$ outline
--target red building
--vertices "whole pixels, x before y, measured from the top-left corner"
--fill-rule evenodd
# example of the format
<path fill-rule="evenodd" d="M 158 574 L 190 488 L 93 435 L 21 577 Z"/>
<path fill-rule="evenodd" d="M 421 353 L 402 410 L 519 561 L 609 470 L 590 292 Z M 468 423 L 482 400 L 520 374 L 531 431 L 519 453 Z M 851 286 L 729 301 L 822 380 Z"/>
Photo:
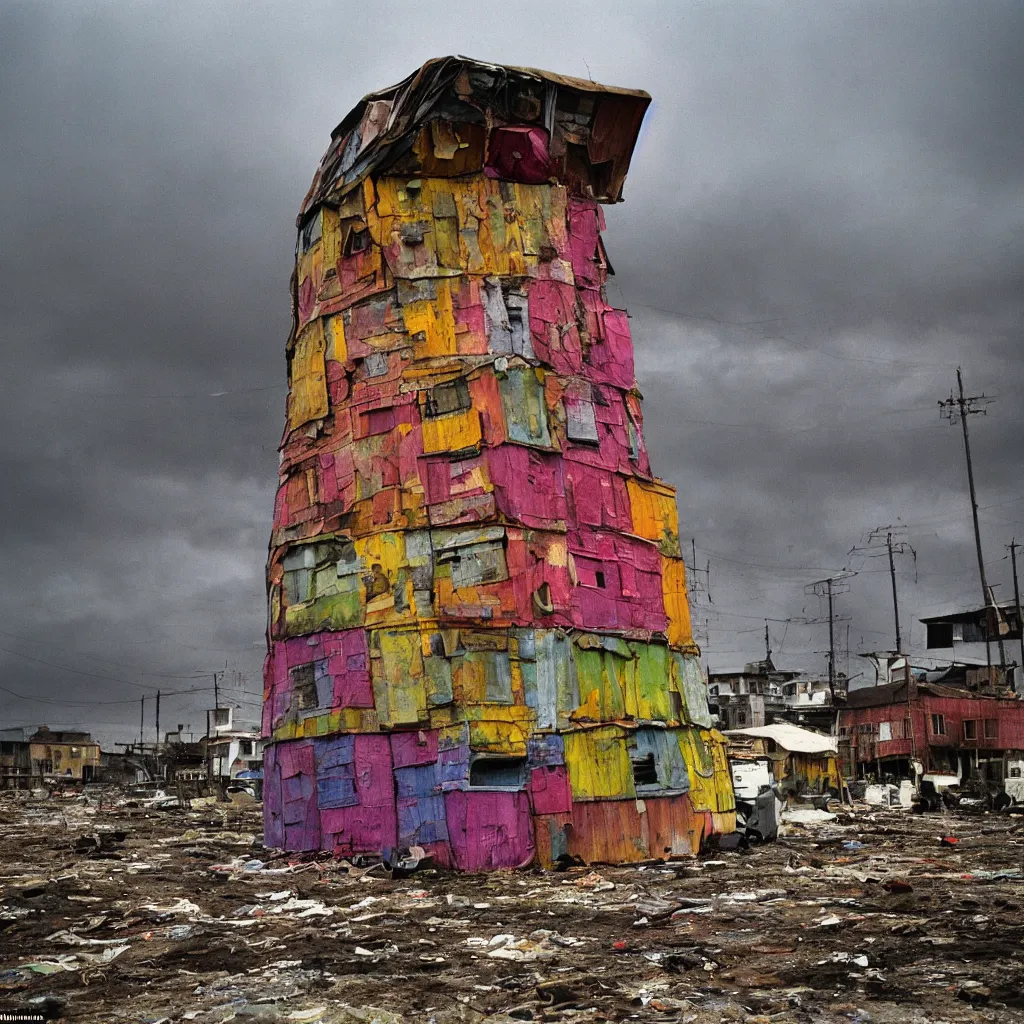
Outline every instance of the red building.
<path fill-rule="evenodd" d="M 853 777 L 913 777 L 912 760 L 920 761 L 925 773 L 947 773 L 1001 784 L 1006 775 L 1008 754 L 1016 760 L 1024 749 L 1024 703 L 1010 690 L 978 685 L 977 676 L 986 674 L 986 669 L 974 670 L 955 665 L 940 681 L 910 680 L 897 682 L 851 690 L 840 718 L 840 752 L 844 773 Z"/>

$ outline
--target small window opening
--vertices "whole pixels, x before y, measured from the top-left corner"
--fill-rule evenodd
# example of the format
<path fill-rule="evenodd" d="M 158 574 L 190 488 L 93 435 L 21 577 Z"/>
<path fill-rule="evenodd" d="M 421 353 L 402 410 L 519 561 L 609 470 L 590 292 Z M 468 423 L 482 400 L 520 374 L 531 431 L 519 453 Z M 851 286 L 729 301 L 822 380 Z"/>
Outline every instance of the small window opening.
<path fill-rule="evenodd" d="M 305 253 L 314 246 L 322 238 L 322 212 L 318 210 L 306 223 L 302 228 L 300 237 L 302 252 Z"/>
<path fill-rule="evenodd" d="M 344 252 L 345 257 L 349 257 L 368 250 L 371 245 L 371 236 L 368 228 L 352 229 L 349 233 L 346 240 Z"/>
<path fill-rule="evenodd" d="M 467 381 L 460 379 L 453 382 L 435 387 L 428 392 L 425 407 L 425 414 L 431 418 L 466 410 L 471 409 L 471 400 Z"/>
<path fill-rule="evenodd" d="M 489 788 L 518 789 L 522 788 L 526 762 L 526 758 L 503 758 L 479 757 L 473 761 L 470 767 L 470 775 L 469 784 L 471 788 Z"/>
<path fill-rule="evenodd" d="M 633 780 L 635 786 L 650 786 L 657 785 L 659 781 L 654 753 L 650 753 L 642 756 L 637 756 L 632 759 Z"/>
<path fill-rule="evenodd" d="M 292 668 L 290 672 L 294 697 L 294 704 L 298 710 L 317 707 L 317 697 L 314 662 Z"/>
<path fill-rule="evenodd" d="M 605 580 L 605 575 L 603 571 L 595 571 L 595 583 L 598 588 L 605 588 L 606 583 Z"/>

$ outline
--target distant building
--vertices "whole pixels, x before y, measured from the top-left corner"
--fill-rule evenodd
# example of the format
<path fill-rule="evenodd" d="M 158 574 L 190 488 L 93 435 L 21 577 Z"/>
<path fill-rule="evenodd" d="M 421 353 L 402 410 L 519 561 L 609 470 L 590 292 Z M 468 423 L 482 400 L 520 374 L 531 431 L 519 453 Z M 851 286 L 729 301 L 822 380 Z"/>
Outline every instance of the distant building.
<path fill-rule="evenodd" d="M 203 744 L 205 759 L 211 769 L 214 778 L 226 781 L 237 777 L 242 773 L 256 772 L 262 778 L 264 741 L 261 737 L 260 728 L 254 724 L 234 722 L 232 708 L 217 708 L 208 712 L 208 735 Z"/>
<path fill-rule="evenodd" d="M 948 654 L 948 661 L 981 665 L 993 664 L 1001 666 L 998 651 L 998 642 L 1002 639 L 1007 669 L 1012 670 L 1009 683 L 1018 693 L 1024 690 L 1024 672 L 1020 664 L 1021 622 L 1014 602 L 1000 602 L 985 608 L 974 607 L 919 619 L 926 626 L 926 647 L 938 657 Z"/>
<path fill-rule="evenodd" d="M 855 777 L 914 777 L 913 761 L 919 762 L 922 772 L 957 775 L 963 780 L 976 779 L 999 784 L 1006 778 L 1008 760 L 1014 760 L 1024 748 L 1024 702 L 1005 685 L 999 685 L 999 670 L 960 665 L 934 670 L 906 664 L 895 666 L 896 679 L 850 691 L 840 718 L 840 752 L 846 774 Z"/>
<path fill-rule="evenodd" d="M 828 680 L 801 678 L 799 672 L 777 669 L 770 656 L 764 660 L 747 663 L 741 672 L 709 672 L 709 703 L 712 713 L 718 715 L 721 729 L 725 730 L 757 728 L 781 721 L 814 728 L 830 734 L 835 730 L 835 712 Z M 834 682 L 837 704 L 846 695 L 847 678 L 840 673 Z"/>
<path fill-rule="evenodd" d="M 71 730 L 53 731 L 43 724 L 29 739 L 30 746 L 31 774 L 33 778 L 43 781 L 69 780 L 87 782 L 96 776 L 100 763 L 100 746 L 88 732 Z"/>
<path fill-rule="evenodd" d="M 777 714 L 785 709 L 786 703 L 782 687 L 800 673 L 777 670 L 770 656 L 764 660 L 745 664 L 741 672 L 711 672 L 708 676 L 709 705 L 713 714 L 717 712 L 722 730 L 764 726 L 774 721 Z"/>
<path fill-rule="evenodd" d="M 31 769 L 30 744 L 23 728 L 9 728 L 0 730 L 0 789 L 30 789 Z"/>

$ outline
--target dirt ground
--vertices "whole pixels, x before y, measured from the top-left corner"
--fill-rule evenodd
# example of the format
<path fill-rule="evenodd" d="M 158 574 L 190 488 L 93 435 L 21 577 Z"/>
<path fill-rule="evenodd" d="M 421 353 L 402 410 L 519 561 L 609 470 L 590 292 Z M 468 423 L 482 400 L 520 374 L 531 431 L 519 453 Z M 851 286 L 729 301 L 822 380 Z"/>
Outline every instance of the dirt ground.
<path fill-rule="evenodd" d="M 218 806 L 189 811 L 100 810 L 78 804 L 0 800 L 0 1010 L 85 1022 L 361 1021 L 367 1024 L 536 1021 L 849 1022 L 1024 1021 L 1024 822 L 1001 816 L 913 815 L 902 811 L 861 809 L 823 824 L 790 827 L 774 844 L 668 864 L 461 876 L 421 870 L 402 880 L 337 861 L 273 857 L 261 847 L 260 809 Z"/>

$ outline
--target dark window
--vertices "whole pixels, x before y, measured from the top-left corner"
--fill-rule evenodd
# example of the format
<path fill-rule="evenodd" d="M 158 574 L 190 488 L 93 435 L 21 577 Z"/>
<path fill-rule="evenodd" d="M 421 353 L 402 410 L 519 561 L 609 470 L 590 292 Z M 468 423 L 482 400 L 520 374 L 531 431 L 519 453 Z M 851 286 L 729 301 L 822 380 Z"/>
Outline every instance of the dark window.
<path fill-rule="evenodd" d="M 472 404 L 467 382 L 462 378 L 453 382 L 435 387 L 428 392 L 425 407 L 425 412 L 428 417 L 435 417 L 470 409 Z"/>
<path fill-rule="evenodd" d="M 946 734 L 945 729 L 945 722 L 943 714 L 932 714 L 931 718 L 932 734 L 938 736 L 943 736 Z"/>
<path fill-rule="evenodd" d="M 973 622 L 966 622 L 962 624 L 960 639 L 965 643 L 975 643 L 982 642 L 986 639 L 985 635 L 985 631 L 981 623 Z M 954 640 L 958 639 L 954 631 Z"/>
<path fill-rule="evenodd" d="M 369 249 L 371 244 L 371 238 L 369 230 L 365 228 L 361 229 L 357 229 L 353 228 L 349 233 L 345 243 L 344 256 L 349 257 Z"/>
<path fill-rule="evenodd" d="M 0 755 L 13 755 L 15 751 L 13 742 L 0 742 Z"/>
<path fill-rule="evenodd" d="M 635 786 L 650 786 L 657 785 L 659 781 L 654 753 L 650 753 L 645 755 L 634 757 L 632 761 L 633 778 Z"/>
<path fill-rule="evenodd" d="M 978 737 L 978 720 L 965 720 L 963 724 L 964 740 L 976 740 Z"/>
<path fill-rule="evenodd" d="M 984 737 L 987 739 L 994 739 L 998 738 L 998 726 L 999 724 L 997 719 L 986 719 L 984 722 Z"/>
<path fill-rule="evenodd" d="M 292 683 L 295 705 L 299 709 L 303 709 L 316 707 L 318 702 L 315 681 L 315 662 L 291 668 L 290 673 Z"/>
<path fill-rule="evenodd" d="M 926 643 L 928 648 L 949 648 L 953 646 L 953 627 L 951 623 L 927 623 L 927 639 Z"/>
<path fill-rule="evenodd" d="M 240 756 L 251 756 L 253 752 L 253 743 L 249 740 L 242 740 L 239 744 L 239 752 Z"/>
<path fill-rule="evenodd" d="M 322 236 L 322 218 L 321 211 L 318 210 L 306 223 L 301 230 L 300 239 L 302 252 L 304 253 L 320 240 Z"/>
<path fill-rule="evenodd" d="M 595 578 L 596 586 L 600 588 L 605 588 L 605 574 L 601 571 L 595 571 Z"/>
<path fill-rule="evenodd" d="M 471 763 L 469 784 L 471 788 L 491 788 L 518 789 L 522 787 L 526 758 L 500 758 L 480 757 Z"/>

